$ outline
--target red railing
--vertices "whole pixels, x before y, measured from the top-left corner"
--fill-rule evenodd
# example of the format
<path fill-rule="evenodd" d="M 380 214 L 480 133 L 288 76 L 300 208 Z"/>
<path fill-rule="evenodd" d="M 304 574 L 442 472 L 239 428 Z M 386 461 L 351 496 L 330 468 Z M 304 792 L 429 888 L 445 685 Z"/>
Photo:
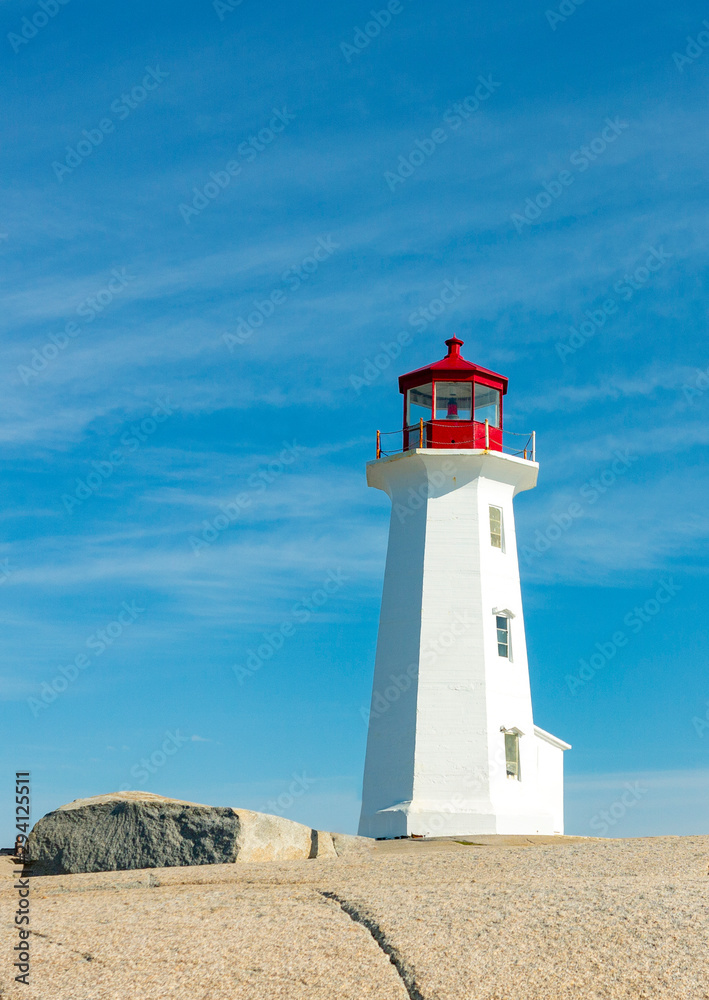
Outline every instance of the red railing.
<path fill-rule="evenodd" d="M 457 437 L 451 448 L 469 448 L 473 450 L 498 451 L 536 462 L 536 431 L 527 434 L 508 431 L 501 432 L 496 428 L 491 427 L 486 420 L 484 424 L 469 423 L 471 438 L 462 440 Z M 376 455 L 377 459 L 420 448 L 439 448 L 447 446 L 436 439 L 435 431 L 442 422 L 425 421 L 421 419 L 418 423 L 390 432 L 376 431 Z M 460 424 L 455 424 L 455 428 L 459 433 L 462 429 Z"/>

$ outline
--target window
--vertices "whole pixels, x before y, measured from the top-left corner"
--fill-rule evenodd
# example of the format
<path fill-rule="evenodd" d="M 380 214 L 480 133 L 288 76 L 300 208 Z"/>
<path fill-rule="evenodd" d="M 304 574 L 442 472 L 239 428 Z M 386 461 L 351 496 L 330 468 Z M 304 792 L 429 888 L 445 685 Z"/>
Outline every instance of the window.
<path fill-rule="evenodd" d="M 475 399 L 474 420 L 483 423 L 487 419 L 491 427 L 500 427 L 500 391 L 488 386 L 476 383 L 475 386 Z"/>
<path fill-rule="evenodd" d="M 502 511 L 499 507 L 489 506 L 490 533 L 491 545 L 500 549 L 503 549 L 503 532 Z"/>
<path fill-rule="evenodd" d="M 422 417 L 426 421 L 430 421 L 432 414 L 433 388 L 432 383 L 428 383 L 408 390 L 407 397 L 407 425 L 417 424 Z"/>
<path fill-rule="evenodd" d="M 496 620 L 498 654 L 502 657 L 509 658 L 510 651 L 509 632 L 509 621 L 508 617 L 497 615 Z"/>
<path fill-rule="evenodd" d="M 437 382 L 435 386 L 435 415 L 437 420 L 472 420 L 472 384 L 468 382 Z"/>
<path fill-rule="evenodd" d="M 514 732 L 505 732 L 504 736 L 505 744 L 506 773 L 508 778 L 513 778 L 517 780 L 521 780 L 519 747 L 519 735 Z"/>

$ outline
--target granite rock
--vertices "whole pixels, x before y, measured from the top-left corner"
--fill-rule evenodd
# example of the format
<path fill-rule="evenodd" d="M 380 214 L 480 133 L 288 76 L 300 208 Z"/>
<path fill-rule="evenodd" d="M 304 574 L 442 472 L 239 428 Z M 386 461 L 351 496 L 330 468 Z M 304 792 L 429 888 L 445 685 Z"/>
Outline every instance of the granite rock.
<path fill-rule="evenodd" d="M 211 806 L 171 799 L 150 793 L 129 791 L 76 800 L 46 815 L 36 823 L 28 839 L 28 853 L 34 875 L 48 875 L 243 862 L 286 861 L 342 854 L 330 834 L 320 834 L 308 827 L 284 818 L 243 809 Z"/>

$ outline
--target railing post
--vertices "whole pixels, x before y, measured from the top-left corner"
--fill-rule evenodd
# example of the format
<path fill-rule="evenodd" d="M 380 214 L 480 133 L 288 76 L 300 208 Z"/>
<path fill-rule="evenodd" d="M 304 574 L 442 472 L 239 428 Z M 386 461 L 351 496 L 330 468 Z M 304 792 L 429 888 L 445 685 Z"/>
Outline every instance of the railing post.
<path fill-rule="evenodd" d="M 532 431 L 532 461 L 536 461 L 536 431 Z"/>
<path fill-rule="evenodd" d="M 376 435 L 376 457 L 378 460 L 381 456 L 381 434 L 380 430 L 377 430 Z"/>
<path fill-rule="evenodd" d="M 489 450 L 489 419 L 485 418 L 485 450 Z"/>
<path fill-rule="evenodd" d="M 419 425 L 419 448 L 423 449 L 423 418 L 420 418 Z"/>

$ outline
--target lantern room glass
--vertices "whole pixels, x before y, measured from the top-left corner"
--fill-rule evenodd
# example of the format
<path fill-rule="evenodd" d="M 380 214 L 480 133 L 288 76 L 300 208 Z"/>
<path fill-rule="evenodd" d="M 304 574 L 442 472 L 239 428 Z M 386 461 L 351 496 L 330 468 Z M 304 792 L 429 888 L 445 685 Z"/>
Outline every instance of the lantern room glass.
<path fill-rule="evenodd" d="M 475 395 L 474 418 L 476 422 L 484 423 L 487 418 L 490 426 L 496 428 L 500 426 L 500 390 L 481 384 L 475 383 Z"/>
<path fill-rule="evenodd" d="M 421 418 L 427 422 L 431 420 L 433 400 L 433 386 L 431 382 L 408 390 L 407 395 L 407 414 L 406 423 L 410 426 L 418 423 Z"/>
<path fill-rule="evenodd" d="M 435 381 L 435 416 L 437 420 L 463 420 L 470 421 L 472 417 L 472 384 L 468 382 L 453 382 Z"/>

